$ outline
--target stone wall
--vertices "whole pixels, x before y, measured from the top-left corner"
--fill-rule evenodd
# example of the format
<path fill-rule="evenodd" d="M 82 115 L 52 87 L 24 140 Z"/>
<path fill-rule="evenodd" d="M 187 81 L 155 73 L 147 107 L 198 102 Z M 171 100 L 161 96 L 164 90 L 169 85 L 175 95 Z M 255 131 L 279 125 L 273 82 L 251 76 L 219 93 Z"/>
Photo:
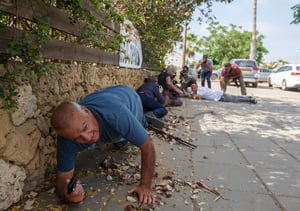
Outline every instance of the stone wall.
<path fill-rule="evenodd" d="M 18 87 L 19 92 L 18 109 L 13 112 L 7 112 L 0 109 L 0 120 L 1 124 L 0 131 L 0 167 L 1 171 L 0 180 L 0 210 L 5 209 L 15 202 L 19 200 L 24 190 L 30 190 L 36 187 L 39 183 L 43 182 L 45 173 L 51 168 L 55 168 L 56 134 L 51 130 L 50 121 L 50 117 L 53 109 L 60 103 L 67 100 L 78 101 L 91 92 L 97 89 L 109 86 L 121 84 L 127 85 L 135 89 L 142 84 L 145 77 L 159 74 L 156 72 L 147 70 L 122 68 L 114 66 L 110 66 L 100 65 L 96 66 L 90 65 L 59 65 L 59 70 L 55 72 L 49 73 L 39 78 L 38 82 L 32 85 L 24 85 L 20 84 Z M 6 66 L 0 65 L 0 74 L 6 71 Z"/>

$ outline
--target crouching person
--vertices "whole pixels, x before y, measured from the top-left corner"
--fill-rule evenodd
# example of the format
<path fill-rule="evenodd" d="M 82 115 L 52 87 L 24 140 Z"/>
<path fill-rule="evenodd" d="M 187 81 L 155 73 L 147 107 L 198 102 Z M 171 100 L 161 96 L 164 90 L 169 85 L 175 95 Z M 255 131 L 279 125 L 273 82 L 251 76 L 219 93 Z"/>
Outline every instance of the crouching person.
<path fill-rule="evenodd" d="M 139 197 L 139 203 L 146 205 L 153 205 L 153 196 L 151 190 L 151 183 L 154 170 L 155 156 L 155 152 L 154 147 L 146 130 L 147 124 L 143 112 L 143 107 L 139 95 L 132 89 L 126 86 L 115 86 L 98 90 L 84 98 L 80 103 L 70 102 L 65 102 L 59 105 L 54 111 L 51 118 L 51 125 L 58 134 L 57 143 L 57 191 L 65 203 L 76 203 L 81 202 L 84 198 L 85 193 L 79 181 L 71 193 L 67 193 L 67 188 L 70 181 L 74 174 L 75 162 L 77 153 L 83 150 L 95 148 L 107 143 L 112 143 L 124 145 L 128 141 L 140 148 L 141 152 L 141 180 L 139 184 L 128 191 L 129 194 L 136 192 Z"/>

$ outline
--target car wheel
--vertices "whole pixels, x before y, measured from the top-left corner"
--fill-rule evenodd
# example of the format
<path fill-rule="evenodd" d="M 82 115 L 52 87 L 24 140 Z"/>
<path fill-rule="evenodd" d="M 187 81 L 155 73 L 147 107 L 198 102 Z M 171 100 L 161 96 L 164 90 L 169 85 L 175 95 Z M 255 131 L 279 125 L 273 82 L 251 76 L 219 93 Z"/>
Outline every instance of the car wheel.
<path fill-rule="evenodd" d="M 271 87 L 272 87 L 271 80 L 269 77 L 268 82 L 268 86 Z"/>
<path fill-rule="evenodd" d="M 257 88 L 258 84 L 259 83 L 253 83 L 253 87 L 256 88 Z"/>
<path fill-rule="evenodd" d="M 287 85 L 285 80 L 282 81 L 282 87 L 281 85 L 282 90 L 287 90 Z"/>
<path fill-rule="evenodd" d="M 216 74 L 212 74 L 211 76 L 211 80 L 216 80 L 218 77 L 218 75 Z"/>

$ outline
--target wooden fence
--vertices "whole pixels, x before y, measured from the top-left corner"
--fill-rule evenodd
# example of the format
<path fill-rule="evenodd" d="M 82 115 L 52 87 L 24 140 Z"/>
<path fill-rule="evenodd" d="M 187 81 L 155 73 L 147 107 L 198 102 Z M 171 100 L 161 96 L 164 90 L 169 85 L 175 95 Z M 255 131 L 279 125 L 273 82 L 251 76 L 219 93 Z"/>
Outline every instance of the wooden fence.
<path fill-rule="evenodd" d="M 42 2 L 43 1 L 15 0 L 0 0 L 0 11 L 10 14 L 17 17 L 32 21 L 34 17 L 46 16 L 49 17 L 49 23 L 51 28 L 76 37 L 80 37 L 83 31 L 81 31 L 83 24 L 79 22 L 72 24 L 70 22 L 69 15 L 64 10 Z M 52 38 L 46 43 L 46 47 L 43 49 L 42 54 L 44 58 L 63 60 L 79 61 L 117 65 L 119 64 L 119 54 L 110 53 L 102 50 L 60 40 Z M 120 25 L 106 18 L 104 12 L 95 9 L 89 0 L 83 0 L 83 7 L 94 12 L 96 17 L 100 20 L 105 29 L 99 33 L 99 36 L 104 35 L 108 36 L 108 40 L 112 40 L 120 33 Z M 18 41 L 26 31 L 18 29 L 14 27 L 5 27 L 0 29 L 0 53 L 7 53 L 8 44 L 14 41 Z"/>

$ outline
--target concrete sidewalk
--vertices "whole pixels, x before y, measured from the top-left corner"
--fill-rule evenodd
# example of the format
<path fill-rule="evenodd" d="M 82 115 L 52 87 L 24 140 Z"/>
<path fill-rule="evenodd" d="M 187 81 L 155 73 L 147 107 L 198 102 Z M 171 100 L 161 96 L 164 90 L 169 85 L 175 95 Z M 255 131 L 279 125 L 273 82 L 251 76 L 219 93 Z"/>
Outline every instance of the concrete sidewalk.
<path fill-rule="evenodd" d="M 194 144 L 198 147 L 192 150 L 171 140 L 167 140 L 149 130 L 156 148 L 156 170 L 157 174 L 153 181 L 153 188 L 158 184 L 168 181 L 168 191 L 153 191 L 161 199 L 160 204 L 155 206 L 155 210 L 178 210 L 247 211 L 251 210 L 260 211 L 272 211 L 277 210 L 298 211 L 300 206 L 300 137 L 299 104 L 291 104 L 276 100 L 265 98 L 259 98 L 259 104 L 213 102 L 204 100 L 198 101 L 183 98 L 184 103 L 182 107 L 174 108 L 169 108 L 169 113 L 166 119 L 166 131 Z M 135 184 L 127 185 L 119 178 L 130 175 L 138 175 L 140 160 L 139 151 L 134 147 L 129 147 L 127 151 L 97 150 L 87 153 L 83 153 L 78 157 L 77 166 L 78 176 L 82 182 L 86 183 L 87 197 L 83 203 L 74 205 L 61 205 L 53 192 L 44 192 L 29 200 L 33 200 L 32 210 L 90 210 L 121 211 L 130 204 L 136 207 L 136 203 L 126 201 L 126 191 Z M 107 156 L 111 156 L 117 166 L 111 170 L 112 177 L 108 177 L 108 170 L 103 168 L 103 160 L 107 159 Z M 211 190 L 200 188 L 198 184 L 208 186 Z M 24 209 L 24 204 L 19 205 L 20 210 Z M 132 171 L 128 173 L 128 166 Z"/>

